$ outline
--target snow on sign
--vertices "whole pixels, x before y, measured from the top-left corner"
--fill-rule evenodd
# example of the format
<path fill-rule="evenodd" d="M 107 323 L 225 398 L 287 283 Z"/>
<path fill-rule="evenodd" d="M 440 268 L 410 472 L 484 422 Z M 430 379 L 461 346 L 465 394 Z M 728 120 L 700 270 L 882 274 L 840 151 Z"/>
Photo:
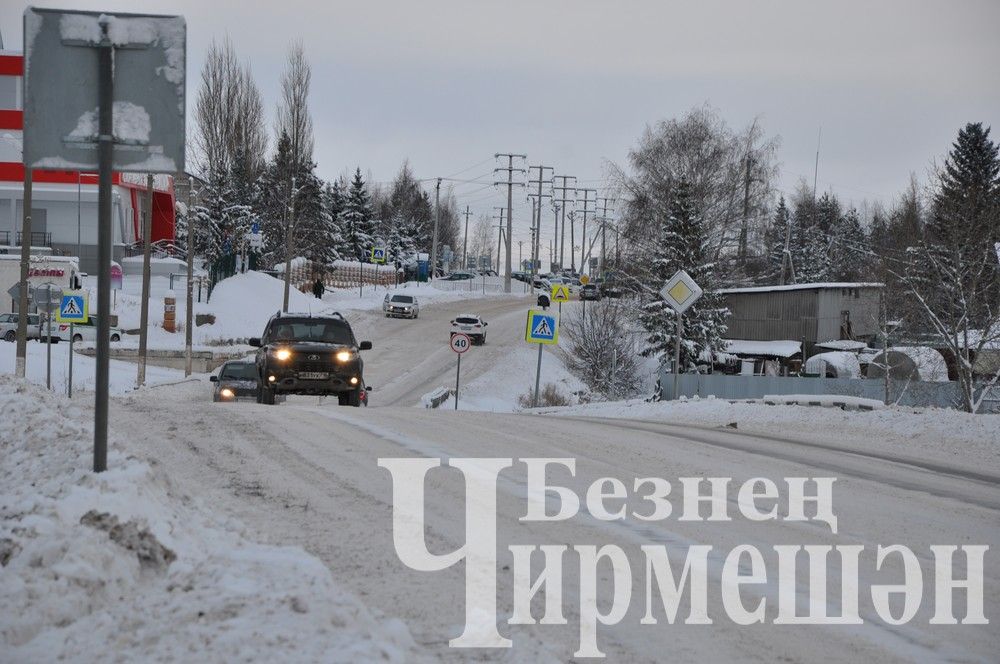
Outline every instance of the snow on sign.
<path fill-rule="evenodd" d="M 175 173 L 184 170 L 186 27 L 184 17 L 39 9 L 31 7 L 24 11 L 24 129 L 23 162 L 34 169 L 98 171 L 99 79 L 101 46 L 111 47 L 113 59 L 112 107 L 113 167 L 116 171 Z"/>
<path fill-rule="evenodd" d="M 57 322 L 64 323 L 87 323 L 89 319 L 88 295 L 86 291 L 63 291 L 61 301 L 56 316 Z"/>
<path fill-rule="evenodd" d="M 700 286 L 683 270 L 679 270 L 668 280 L 659 293 L 670 306 L 678 313 L 683 313 L 700 298 L 703 292 Z"/>
<path fill-rule="evenodd" d="M 371 250 L 371 259 L 373 263 L 386 263 L 386 249 L 382 247 L 373 247 Z"/>
<path fill-rule="evenodd" d="M 530 343 L 549 344 L 558 344 L 558 317 L 545 311 L 531 310 L 528 313 L 525 336 L 525 341 Z"/>
<path fill-rule="evenodd" d="M 455 334 L 451 336 L 450 342 L 450 346 L 452 350 L 460 355 L 468 351 L 471 347 L 471 340 L 469 336 L 464 334 Z"/>

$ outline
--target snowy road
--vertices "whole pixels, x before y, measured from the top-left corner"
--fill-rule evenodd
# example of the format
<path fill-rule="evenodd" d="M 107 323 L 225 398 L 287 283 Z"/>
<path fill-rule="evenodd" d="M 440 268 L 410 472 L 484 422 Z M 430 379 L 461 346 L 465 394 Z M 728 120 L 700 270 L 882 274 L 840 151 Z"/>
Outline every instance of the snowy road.
<path fill-rule="evenodd" d="M 354 317 L 357 336 L 376 342 L 366 362 L 374 408 L 349 409 L 301 397 L 279 407 L 209 403 L 207 385 L 191 383 L 153 388 L 116 399 L 112 413 L 115 433 L 136 453 L 155 459 L 179 489 L 248 524 L 251 534 L 265 542 L 300 545 L 327 563 L 335 578 L 373 608 L 402 619 L 430 656 L 456 660 L 569 660 L 579 644 L 579 572 L 571 555 L 564 566 L 565 626 L 507 626 L 512 604 L 509 544 L 619 544 L 629 556 L 635 582 L 629 612 L 619 625 L 601 628 L 598 639 L 609 661 L 813 661 L 991 661 L 999 646 L 994 626 L 931 625 L 934 561 L 928 547 L 933 544 L 986 544 L 992 548 L 986 559 L 985 600 L 987 617 L 995 619 L 1000 608 L 1000 584 L 994 555 L 1000 543 L 1000 470 L 994 462 L 973 469 L 911 455 L 901 460 L 883 452 L 867 454 L 841 448 L 836 430 L 823 442 L 797 443 L 794 429 L 771 438 L 734 431 L 621 420 L 422 410 L 410 407 L 423 392 L 453 380 L 453 360 L 442 324 L 461 309 L 482 313 L 491 324 L 487 351 L 462 364 L 469 378 L 485 372 L 519 342 L 526 301 L 494 300 L 430 309 L 417 321 L 387 321 L 372 313 Z M 591 481 L 614 476 L 630 487 L 636 477 L 733 477 L 727 499 L 734 520 L 724 523 L 682 520 L 599 522 L 586 514 L 558 523 L 520 522 L 524 512 L 524 467 L 516 465 L 499 487 L 498 514 L 500 631 L 515 642 L 512 651 L 451 650 L 447 642 L 462 631 L 465 576 L 462 564 L 434 574 L 410 570 L 398 560 L 391 541 L 392 491 L 389 473 L 377 465 L 378 457 L 572 457 L 578 460 L 576 478 L 560 473 L 557 481 L 583 497 Z M 640 544 L 659 543 L 681 551 L 692 543 L 710 544 L 723 554 L 739 544 L 752 544 L 765 552 L 777 544 L 864 544 L 860 562 L 862 626 L 735 625 L 725 618 L 718 593 L 709 593 L 709 614 L 717 618 L 714 625 L 640 625 L 645 602 Z M 746 478 L 837 477 L 834 494 L 839 534 L 818 522 L 748 521 L 736 512 L 736 489 Z M 874 550 L 878 544 L 905 544 L 918 555 L 926 596 L 916 617 L 906 625 L 892 627 L 874 616 L 866 587 L 900 582 L 901 568 L 891 564 L 874 573 Z M 429 473 L 426 504 L 429 550 L 440 554 L 463 545 L 465 500 L 460 474 L 450 468 Z M 757 596 L 766 599 L 769 618 L 776 612 L 775 561 L 767 557 L 768 585 L 743 591 L 748 608 Z M 829 564 L 831 615 L 840 601 L 838 565 Z M 964 591 L 955 592 L 956 616 L 964 617 Z M 957 557 L 956 577 L 964 577 L 963 558 Z M 630 492 L 628 505 L 639 509 L 641 500 Z M 718 565 L 710 564 L 709 579 L 718 576 Z"/>

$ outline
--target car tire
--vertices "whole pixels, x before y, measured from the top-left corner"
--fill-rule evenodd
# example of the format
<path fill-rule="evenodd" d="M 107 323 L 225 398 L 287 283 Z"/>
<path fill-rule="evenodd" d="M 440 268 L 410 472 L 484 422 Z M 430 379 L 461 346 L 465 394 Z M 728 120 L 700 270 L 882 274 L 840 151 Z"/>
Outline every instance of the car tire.
<path fill-rule="evenodd" d="M 262 382 L 258 385 L 257 402 L 266 405 L 275 405 L 275 392 L 267 387 Z"/>
<path fill-rule="evenodd" d="M 16 334 L 13 330 L 9 330 L 4 336 L 4 340 L 10 342 L 14 342 L 16 339 Z"/>
<path fill-rule="evenodd" d="M 112 334 L 110 338 L 110 341 L 115 342 L 119 342 L 121 337 L 117 334 Z"/>
<path fill-rule="evenodd" d="M 83 341 L 83 337 L 79 334 L 75 334 L 73 337 L 73 342 L 75 343 L 79 343 Z M 112 336 L 112 341 L 116 340 Z"/>
<path fill-rule="evenodd" d="M 357 388 L 347 393 L 346 394 L 346 405 L 353 407 L 360 407 L 361 403 L 360 392 L 361 394 L 361 388 Z"/>

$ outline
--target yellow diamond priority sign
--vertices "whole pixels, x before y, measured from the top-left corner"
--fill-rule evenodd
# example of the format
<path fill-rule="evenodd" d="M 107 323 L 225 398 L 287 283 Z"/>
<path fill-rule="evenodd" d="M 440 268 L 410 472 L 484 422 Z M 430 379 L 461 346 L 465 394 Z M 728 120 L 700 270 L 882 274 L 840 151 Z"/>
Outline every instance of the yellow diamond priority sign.
<path fill-rule="evenodd" d="M 682 313 L 697 301 L 703 293 L 702 289 L 694 281 L 684 270 L 680 270 L 669 279 L 659 293 L 670 306 L 678 313 Z"/>

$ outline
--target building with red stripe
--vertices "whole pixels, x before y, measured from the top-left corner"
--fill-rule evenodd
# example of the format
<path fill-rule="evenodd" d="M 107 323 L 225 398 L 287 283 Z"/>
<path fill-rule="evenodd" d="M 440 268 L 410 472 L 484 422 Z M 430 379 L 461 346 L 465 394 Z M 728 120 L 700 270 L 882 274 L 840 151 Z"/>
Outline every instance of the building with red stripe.
<path fill-rule="evenodd" d="M 81 271 L 96 273 L 97 241 L 97 173 L 35 170 L 32 175 L 32 229 L 31 244 L 53 254 L 79 256 Z M 0 50 L 0 253 L 18 253 L 25 238 L 21 238 L 25 172 L 22 159 L 23 105 L 23 57 L 20 53 Z M 112 218 L 115 260 L 130 254 L 142 239 L 142 217 L 146 208 L 146 175 L 116 172 L 113 176 Z M 175 236 L 175 209 L 173 177 L 158 175 L 154 177 L 151 241 L 173 241 Z"/>

